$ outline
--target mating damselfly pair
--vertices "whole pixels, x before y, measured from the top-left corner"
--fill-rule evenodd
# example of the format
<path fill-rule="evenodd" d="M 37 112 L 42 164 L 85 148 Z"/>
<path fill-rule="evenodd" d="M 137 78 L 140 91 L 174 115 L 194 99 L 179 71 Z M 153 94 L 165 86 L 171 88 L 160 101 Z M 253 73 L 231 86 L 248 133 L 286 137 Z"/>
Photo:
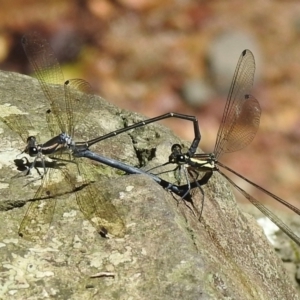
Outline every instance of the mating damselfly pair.
<path fill-rule="evenodd" d="M 300 210 L 287 202 L 250 181 L 218 161 L 222 154 L 237 151 L 248 145 L 253 139 L 258 129 L 261 110 L 258 102 L 251 94 L 255 68 L 254 55 L 248 50 L 243 51 L 238 62 L 229 93 L 220 127 L 218 132 L 214 151 L 209 154 L 196 154 L 201 137 L 197 118 L 176 113 L 169 113 L 143 121 L 90 140 L 82 141 L 76 137 L 77 126 L 82 123 L 93 107 L 95 99 L 88 83 L 80 79 L 64 80 L 62 72 L 53 51 L 47 42 L 36 33 L 23 36 L 22 43 L 27 56 L 33 68 L 49 104 L 46 117 L 52 139 L 41 143 L 34 136 L 30 136 L 26 126 L 31 123 L 25 118 L 15 115 L 1 117 L 2 121 L 19 134 L 26 144 L 25 152 L 36 159 L 28 166 L 26 173 L 36 166 L 39 161 L 42 171 L 42 183 L 35 195 L 20 226 L 19 234 L 25 238 L 34 239 L 42 237 L 46 234 L 53 217 L 57 195 L 60 191 L 60 185 L 51 182 L 55 168 L 48 168 L 44 157 L 50 155 L 55 161 L 60 161 L 67 154 L 72 162 L 72 170 L 67 167 L 60 168 L 66 183 L 75 194 L 77 202 L 84 216 L 91 222 L 98 232 L 105 235 L 109 233 L 118 236 L 123 236 L 125 232 L 125 225 L 115 209 L 104 198 L 94 185 L 89 184 L 93 179 L 93 175 L 84 161 L 84 157 L 97 161 L 122 170 L 130 174 L 145 174 L 152 177 L 159 184 L 177 194 L 184 199 L 190 196 L 190 191 L 194 188 L 199 188 L 209 180 L 215 170 L 219 172 L 253 204 L 259 209 L 289 236 L 293 240 L 300 245 L 300 238 L 277 217 L 260 202 L 251 196 L 239 187 L 219 169 L 222 167 L 238 176 L 270 196 L 295 212 L 300 215 Z M 171 117 L 178 118 L 193 122 L 195 136 L 188 151 L 183 153 L 180 145 L 176 144 L 172 146 L 167 164 L 175 164 L 175 172 L 181 173 L 187 182 L 181 186 L 166 181 L 160 178 L 159 173 L 155 176 L 153 170 L 148 172 L 106 157 L 102 156 L 90 151 L 90 147 L 99 142 L 110 138 L 113 144 L 113 136 Z M 115 225 L 111 226 L 107 216 L 113 219 Z M 203 178 L 198 176 L 198 172 L 204 173 Z"/>

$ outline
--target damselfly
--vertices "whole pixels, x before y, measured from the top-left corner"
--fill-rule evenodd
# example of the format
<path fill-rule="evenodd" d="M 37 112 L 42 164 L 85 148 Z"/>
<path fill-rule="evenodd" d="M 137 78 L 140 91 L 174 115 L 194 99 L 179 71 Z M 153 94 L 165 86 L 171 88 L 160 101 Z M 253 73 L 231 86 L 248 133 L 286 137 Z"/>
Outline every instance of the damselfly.
<path fill-rule="evenodd" d="M 44 155 L 49 155 L 56 160 L 61 160 L 65 154 L 69 154 L 75 144 L 73 140 L 76 134 L 75 127 L 78 121 L 82 122 L 84 118 L 92 109 L 95 98 L 90 92 L 90 87 L 88 83 L 79 79 L 65 81 L 59 64 L 53 51 L 49 44 L 36 33 L 32 33 L 22 38 L 22 45 L 39 81 L 41 87 L 50 105 L 51 112 L 46 115 L 49 129 L 53 138 L 43 144 L 38 144 L 35 137 L 31 136 L 26 139 L 25 134 L 29 132 L 23 130 L 22 125 L 26 120 L 16 115 L 11 115 L 1 118 L 9 127 L 19 133 L 22 139 L 27 141 L 25 152 L 42 160 L 44 168 L 44 173 L 41 184 L 34 197 L 35 201 L 32 201 L 20 225 L 19 234 L 27 239 L 36 240 L 44 237 L 51 223 L 56 203 L 56 197 L 66 188 L 70 191 L 75 191 L 76 199 L 81 211 L 84 215 L 100 233 L 104 234 L 108 232 L 117 236 L 122 236 L 125 232 L 124 223 L 111 203 L 97 190 L 96 186 L 90 183 L 93 179 L 94 171 L 82 162 L 82 159 L 77 159 L 60 169 L 62 176 L 58 174 L 54 168 L 46 169 L 44 162 Z M 35 159 L 29 170 L 37 163 Z M 76 172 L 69 170 L 73 167 Z"/>
<path fill-rule="evenodd" d="M 178 164 L 175 170 L 184 172 L 187 180 L 189 180 L 188 173 L 196 180 L 195 173 L 202 172 L 206 173 L 198 183 L 204 184 L 208 181 L 214 171 L 218 172 L 224 177 L 255 206 L 267 217 L 271 220 L 296 243 L 300 246 L 300 238 L 279 218 L 260 202 L 236 184 L 225 174 L 220 169 L 220 167 L 225 169 L 241 178 L 261 191 L 290 209 L 300 216 L 300 210 L 286 201 L 275 195 L 226 166 L 218 161 L 222 154 L 236 151 L 248 146 L 255 136 L 259 126 L 261 111 L 259 103 L 250 93 L 253 84 L 255 68 L 255 62 L 254 57 L 250 50 L 244 50 L 239 59 L 233 78 L 226 103 L 222 119 L 218 132 L 214 150 L 211 154 L 194 154 L 198 146 L 197 142 L 201 139 L 195 139 L 186 153 L 182 153 L 182 148 L 178 143 L 172 146 L 171 153 L 169 160 L 166 164 Z"/>

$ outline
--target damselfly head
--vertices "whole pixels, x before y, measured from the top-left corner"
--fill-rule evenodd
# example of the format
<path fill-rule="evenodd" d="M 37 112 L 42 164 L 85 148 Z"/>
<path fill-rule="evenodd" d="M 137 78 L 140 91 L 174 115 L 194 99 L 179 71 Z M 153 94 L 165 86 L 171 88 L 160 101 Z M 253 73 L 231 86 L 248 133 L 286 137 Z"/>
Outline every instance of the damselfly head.
<path fill-rule="evenodd" d="M 35 136 L 30 136 L 26 139 L 28 140 L 26 141 L 29 146 L 32 145 L 36 145 L 36 140 Z"/>
<path fill-rule="evenodd" d="M 171 148 L 172 153 L 171 154 L 169 157 L 169 163 L 179 164 L 183 164 L 185 163 L 187 158 L 185 154 L 182 153 L 182 147 L 178 144 L 174 144 Z"/>
<path fill-rule="evenodd" d="M 39 148 L 37 144 L 36 139 L 34 136 L 29 136 L 27 139 L 27 145 L 24 151 L 26 153 L 32 157 L 36 156 L 39 152 Z"/>
<path fill-rule="evenodd" d="M 177 155 L 182 154 L 182 149 L 181 145 L 177 144 L 173 144 L 175 145 L 172 145 L 171 150 L 172 154 L 173 154 Z"/>

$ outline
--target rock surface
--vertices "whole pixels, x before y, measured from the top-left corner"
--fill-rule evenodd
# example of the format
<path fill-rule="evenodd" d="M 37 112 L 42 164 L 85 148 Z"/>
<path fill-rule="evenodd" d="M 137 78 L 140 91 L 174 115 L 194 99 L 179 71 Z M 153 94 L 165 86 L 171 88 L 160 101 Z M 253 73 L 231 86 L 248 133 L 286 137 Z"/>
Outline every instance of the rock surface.
<path fill-rule="evenodd" d="M 1 132 L 0 173 L 1 183 L 0 196 L 1 217 L 0 230 L 1 277 L 0 299 L 39 299 L 43 298 L 74 299 L 256 299 L 299 299 L 281 262 L 253 218 L 246 216 L 238 209 L 229 185 L 217 173 L 203 189 L 205 194 L 201 223 L 195 215 L 201 205 L 202 195 L 198 190 L 192 194 L 196 212 L 186 203 L 166 191 L 146 176 L 135 175 L 121 176 L 119 172 L 105 166 L 97 166 L 100 175 L 98 181 L 94 183 L 100 191 L 106 194 L 115 206 L 126 224 L 126 235 L 122 238 L 102 238 L 82 215 L 71 193 L 59 197 L 51 227 L 42 243 L 28 242 L 17 235 L 18 227 L 27 209 L 26 200 L 31 200 L 41 181 L 25 185 L 30 181 L 27 177 L 11 178 L 18 173 L 12 160 L 25 148 L 19 136 L 7 128 L 4 124 L 0 124 Z M 179 141 L 168 130 L 156 124 L 100 143 L 93 148 L 95 152 L 118 159 L 132 165 L 139 166 L 141 153 L 152 153 L 144 161 L 151 160 L 151 166 L 167 161 L 171 144 Z M 0 72 L 1 113 L 9 108 L 17 110 L 22 114 L 27 113 L 42 141 L 49 139 L 44 113 L 49 108 L 36 80 L 19 74 Z M 97 105 L 78 132 L 78 139 L 91 138 L 123 127 L 125 123 L 141 120 L 140 116 L 127 112 L 123 112 L 99 98 Z"/>

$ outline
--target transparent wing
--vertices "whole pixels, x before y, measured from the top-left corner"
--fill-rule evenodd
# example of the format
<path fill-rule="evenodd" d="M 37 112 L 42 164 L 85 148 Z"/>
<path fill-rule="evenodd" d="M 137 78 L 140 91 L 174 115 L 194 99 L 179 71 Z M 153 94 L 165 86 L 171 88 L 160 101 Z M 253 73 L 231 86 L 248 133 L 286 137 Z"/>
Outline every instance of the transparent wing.
<path fill-rule="evenodd" d="M 223 124 L 223 132 L 226 132 L 226 135 L 224 136 L 222 141 L 220 141 L 218 145 L 216 157 L 219 157 L 223 153 L 227 153 L 237 151 L 243 148 L 249 144 L 254 138 L 259 127 L 261 111 L 260 106 L 258 102 L 254 97 L 250 95 L 246 95 L 243 104 L 235 107 L 235 114 L 231 114 L 231 122 Z"/>
<path fill-rule="evenodd" d="M 95 97 L 92 93 L 91 85 L 82 79 L 73 79 L 65 81 L 58 61 L 53 50 L 47 41 L 41 37 L 36 33 L 32 33 L 24 36 L 22 39 L 23 48 L 35 72 L 36 77 L 39 81 L 44 93 L 50 104 L 51 112 L 55 117 L 59 126 L 60 130 L 55 132 L 54 128 L 50 130 L 56 135 L 61 132 L 67 132 L 70 136 L 74 134 L 73 130 L 76 124 L 84 119 L 94 106 Z"/>
<path fill-rule="evenodd" d="M 60 133 L 60 129 L 58 125 L 57 120 L 51 110 L 50 109 L 46 111 L 46 120 L 51 137 L 53 137 L 57 136 L 58 133 Z"/>
<path fill-rule="evenodd" d="M 229 177 L 222 172 L 223 171 L 218 170 L 218 172 L 228 180 L 234 188 L 235 187 L 247 199 L 263 213 L 267 217 L 275 224 L 288 236 L 297 244 L 300 245 L 300 238 L 294 233 L 292 229 L 288 227 L 288 226 L 266 207 L 256 199 L 250 195 L 233 182 Z M 231 172 L 257 188 L 271 197 L 275 200 L 281 203 L 295 212 L 299 215 L 300 213 L 299 209 L 277 196 L 266 190 L 256 184 L 245 178 L 231 169 L 221 164 L 219 164 L 227 170 Z"/>
<path fill-rule="evenodd" d="M 35 200 L 31 202 L 22 221 L 20 225 L 19 231 L 19 235 L 24 238 L 28 240 L 35 241 L 42 240 L 47 233 L 50 225 L 52 221 L 56 203 L 56 199 L 54 198 L 57 193 L 57 184 L 49 185 L 49 179 L 52 174 L 52 169 L 48 169 L 42 181 L 41 185 L 34 196 L 34 199 L 49 198 L 44 200 Z"/>
<path fill-rule="evenodd" d="M 30 121 L 25 114 L 19 114 L 1 115 L 0 113 L 0 120 L 9 127 L 12 131 L 16 132 L 20 136 L 24 143 L 27 143 L 27 139 L 30 135 L 29 132 L 34 130 L 34 129 Z"/>
<path fill-rule="evenodd" d="M 103 191 L 99 191 L 95 184 L 91 184 L 89 178 L 94 177 L 92 169 L 85 164 L 80 162 L 84 160 L 81 158 L 77 159 L 77 160 L 80 171 L 80 174 L 83 182 L 88 184 L 82 189 L 76 192 L 76 199 L 80 209 L 86 219 L 90 221 L 92 225 L 96 228 L 97 232 L 105 235 L 108 231 L 108 233 L 118 237 L 123 237 L 125 234 L 125 225 L 122 219 L 119 215 L 115 207 L 107 198 L 103 193 Z"/>
<path fill-rule="evenodd" d="M 92 92 L 92 89 L 90 85 L 87 81 L 80 79 L 70 79 L 65 82 L 65 90 L 66 98 L 69 99 L 66 103 L 68 112 L 66 117 L 70 119 L 66 122 L 69 124 L 68 132 L 73 138 L 76 132 L 74 132 L 77 124 L 82 124 L 83 121 L 92 110 L 95 105 L 96 100 L 95 96 Z"/>
<path fill-rule="evenodd" d="M 249 133 L 245 134 L 249 136 L 255 135 L 259 122 L 250 122 L 255 125 L 250 126 L 241 118 L 245 116 L 247 120 L 254 118 L 260 117 L 260 108 L 258 102 L 252 96 L 248 97 L 253 84 L 255 68 L 255 62 L 253 54 L 250 50 L 244 50 L 240 57 L 234 74 L 228 97 L 226 103 L 221 123 L 218 132 L 214 152 L 217 159 L 222 153 L 237 151 L 249 144 L 253 139 L 246 138 L 238 142 L 238 139 L 244 129 Z M 237 136 L 234 135 L 238 132 Z"/>
<path fill-rule="evenodd" d="M 64 77 L 58 61 L 53 50 L 47 41 L 38 34 L 34 32 L 23 36 L 22 40 L 22 44 L 27 57 L 33 68 L 36 76 L 46 97 L 49 101 L 52 112 L 55 116 L 59 125 L 61 132 L 66 132 L 65 120 L 63 118 L 66 114 L 65 93 L 64 86 Z"/>

